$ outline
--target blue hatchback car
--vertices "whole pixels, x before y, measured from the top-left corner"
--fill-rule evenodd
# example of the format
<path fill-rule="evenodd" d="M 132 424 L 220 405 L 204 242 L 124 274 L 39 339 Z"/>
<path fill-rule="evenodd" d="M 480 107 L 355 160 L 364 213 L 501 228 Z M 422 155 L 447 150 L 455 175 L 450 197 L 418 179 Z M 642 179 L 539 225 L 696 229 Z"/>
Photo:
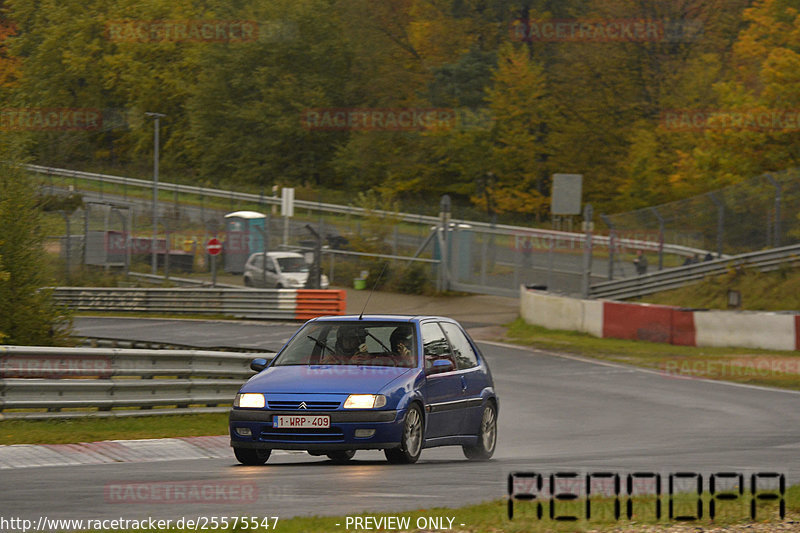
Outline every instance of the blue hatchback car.
<path fill-rule="evenodd" d="M 493 455 L 496 443 L 499 404 L 487 362 L 474 342 L 456 321 L 441 317 L 373 315 L 317 318 L 304 324 L 270 362 L 264 359 L 254 359 L 250 367 L 259 373 L 245 383 L 236 397 L 229 418 L 231 443 L 238 461 L 249 466 L 266 463 L 273 449 L 305 450 L 314 455 L 324 455 L 337 462 L 349 461 L 359 449 L 382 449 L 390 463 L 415 463 L 424 447 L 460 445 L 468 459 L 487 460 Z"/>

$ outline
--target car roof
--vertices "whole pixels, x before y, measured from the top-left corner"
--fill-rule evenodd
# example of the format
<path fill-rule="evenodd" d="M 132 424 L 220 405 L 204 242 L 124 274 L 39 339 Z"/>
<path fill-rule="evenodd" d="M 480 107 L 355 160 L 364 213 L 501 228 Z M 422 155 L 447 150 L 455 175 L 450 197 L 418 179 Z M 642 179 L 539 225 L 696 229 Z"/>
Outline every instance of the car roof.
<path fill-rule="evenodd" d="M 255 219 L 261 219 L 266 218 L 265 214 L 259 212 L 243 210 L 229 213 L 223 216 L 226 218 L 232 218 Z"/>
<path fill-rule="evenodd" d="M 456 322 L 455 320 L 447 317 L 424 315 L 411 315 L 389 314 L 370 314 L 361 316 L 357 315 L 331 316 L 318 317 L 312 320 L 319 322 L 333 322 L 340 321 L 357 322 L 361 321 L 398 322 L 406 322 L 417 323 L 426 320 L 442 320 Z"/>
<path fill-rule="evenodd" d="M 303 258 L 303 255 L 296 252 L 274 251 L 268 251 L 267 256 L 275 258 L 284 258 L 288 257 L 295 258 L 300 257 L 298 258 Z M 251 254 L 250 258 L 251 257 L 260 255 L 264 255 L 263 252 L 258 252 Z"/>

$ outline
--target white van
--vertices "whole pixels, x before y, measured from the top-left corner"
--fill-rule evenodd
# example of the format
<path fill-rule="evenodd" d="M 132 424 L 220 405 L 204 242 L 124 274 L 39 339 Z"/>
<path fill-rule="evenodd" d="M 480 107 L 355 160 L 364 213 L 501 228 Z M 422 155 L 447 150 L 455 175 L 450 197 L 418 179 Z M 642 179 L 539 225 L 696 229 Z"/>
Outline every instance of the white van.
<path fill-rule="evenodd" d="M 293 252 L 276 252 L 258 253 L 251 254 L 244 267 L 244 284 L 249 287 L 270 288 L 303 288 L 308 278 L 310 267 L 303 255 Z M 323 274 L 321 278 L 321 288 L 325 289 L 329 288 L 329 279 Z"/>

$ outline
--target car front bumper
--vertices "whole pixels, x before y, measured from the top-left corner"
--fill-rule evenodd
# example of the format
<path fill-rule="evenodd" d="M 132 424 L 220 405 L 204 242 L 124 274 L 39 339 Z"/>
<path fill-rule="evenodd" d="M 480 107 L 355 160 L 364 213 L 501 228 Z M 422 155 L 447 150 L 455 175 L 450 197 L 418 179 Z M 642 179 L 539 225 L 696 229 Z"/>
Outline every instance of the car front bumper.
<path fill-rule="evenodd" d="M 319 451 L 346 449 L 383 449 L 399 447 L 402 432 L 404 411 L 393 410 L 315 411 L 301 411 L 307 415 L 330 415 L 330 428 L 322 429 L 274 428 L 272 420 L 275 415 L 297 415 L 298 411 L 255 409 L 234 409 L 229 412 L 229 427 L 232 447 L 243 448 L 304 450 Z M 358 429 L 375 431 L 370 437 L 356 437 L 354 432 Z M 248 428 L 252 434 L 248 437 L 235 433 L 237 428 Z"/>

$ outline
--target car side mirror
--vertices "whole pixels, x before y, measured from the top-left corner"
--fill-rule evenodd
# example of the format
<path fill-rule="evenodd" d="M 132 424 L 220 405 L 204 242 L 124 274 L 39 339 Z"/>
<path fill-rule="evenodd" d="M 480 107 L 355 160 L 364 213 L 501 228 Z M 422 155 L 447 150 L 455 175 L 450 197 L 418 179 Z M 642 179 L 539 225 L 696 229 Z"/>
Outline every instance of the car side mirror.
<path fill-rule="evenodd" d="M 432 366 L 428 369 L 428 373 L 440 373 L 452 371 L 455 368 L 452 361 L 448 359 L 438 359 L 432 362 Z"/>
<path fill-rule="evenodd" d="M 250 369 L 256 372 L 260 372 L 265 369 L 268 365 L 267 359 L 261 358 L 256 358 L 251 361 L 250 365 Z"/>

